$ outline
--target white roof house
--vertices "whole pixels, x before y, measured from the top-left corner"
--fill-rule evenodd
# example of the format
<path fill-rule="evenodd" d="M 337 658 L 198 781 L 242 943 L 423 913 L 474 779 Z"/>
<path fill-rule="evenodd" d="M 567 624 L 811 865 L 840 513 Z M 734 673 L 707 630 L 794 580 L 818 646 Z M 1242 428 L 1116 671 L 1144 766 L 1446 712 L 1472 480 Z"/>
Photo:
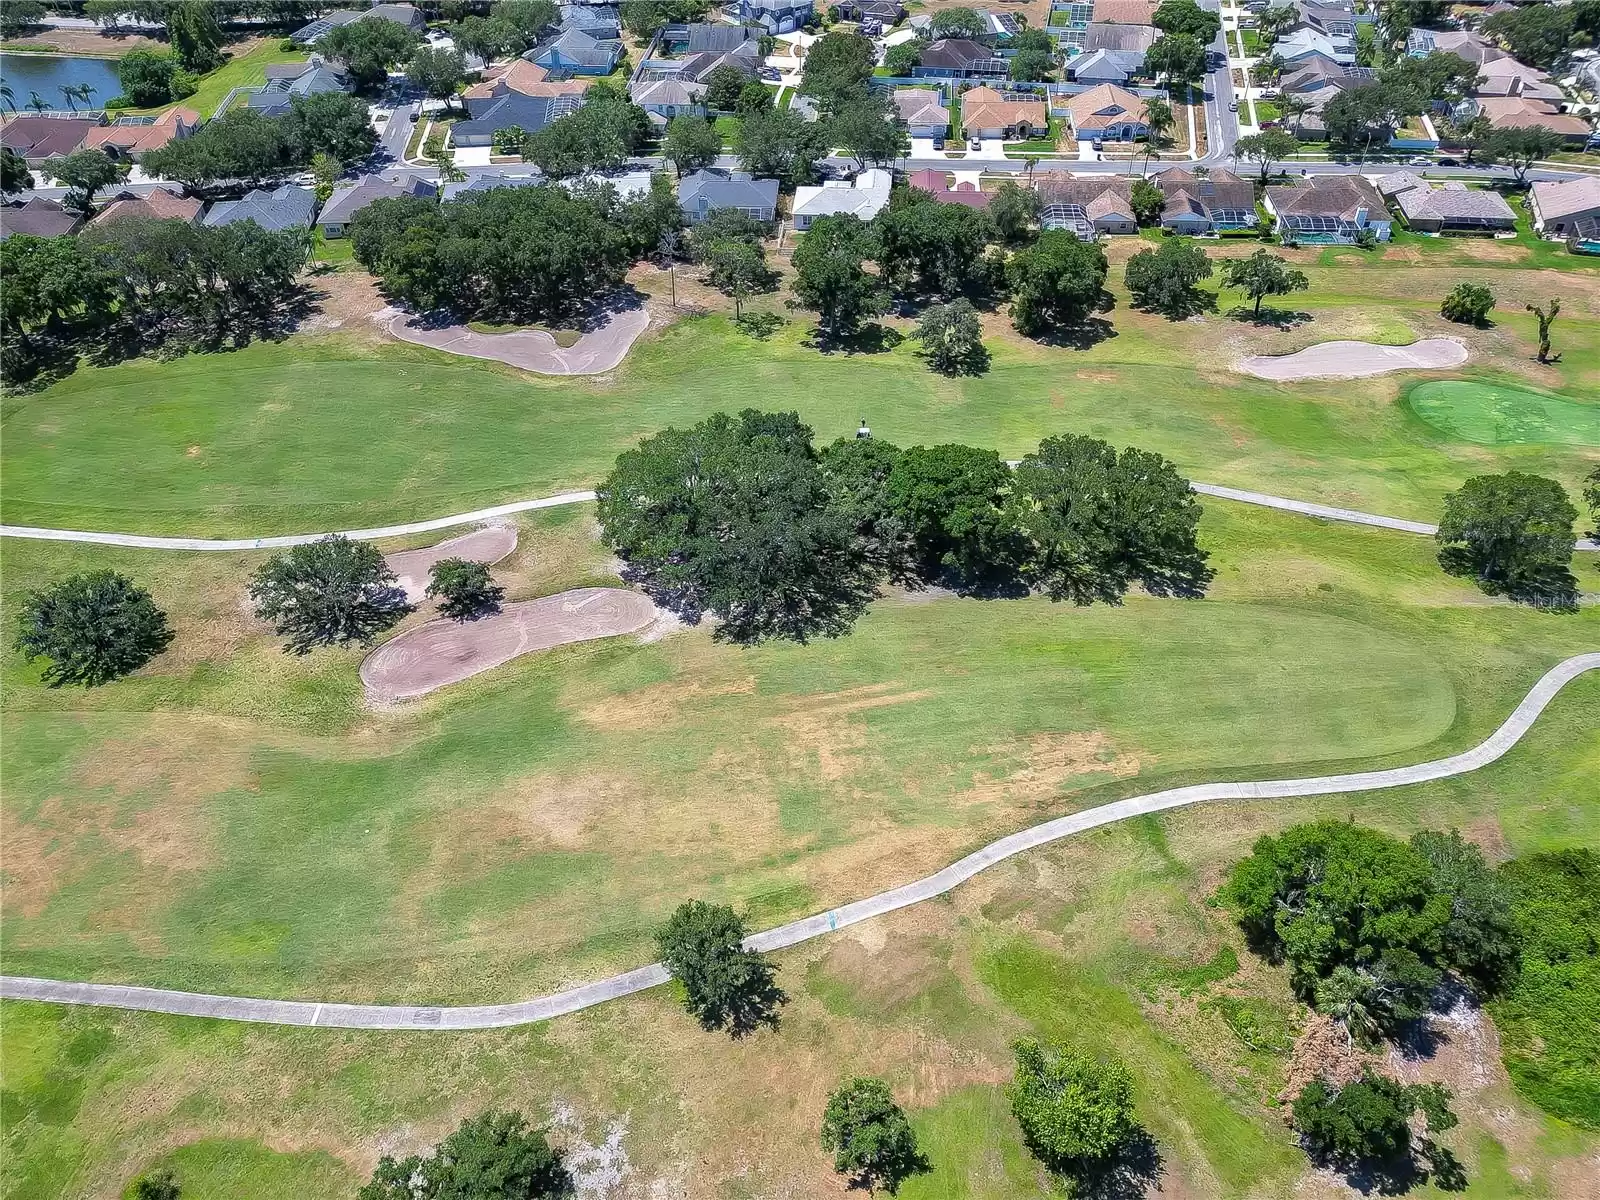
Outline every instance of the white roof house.
<path fill-rule="evenodd" d="M 792 212 L 795 228 L 804 232 L 816 218 L 830 215 L 851 214 L 866 222 L 876 216 L 889 202 L 893 177 L 890 171 L 879 169 L 871 169 L 861 173 L 854 181 L 830 180 L 820 186 L 797 187 Z"/>

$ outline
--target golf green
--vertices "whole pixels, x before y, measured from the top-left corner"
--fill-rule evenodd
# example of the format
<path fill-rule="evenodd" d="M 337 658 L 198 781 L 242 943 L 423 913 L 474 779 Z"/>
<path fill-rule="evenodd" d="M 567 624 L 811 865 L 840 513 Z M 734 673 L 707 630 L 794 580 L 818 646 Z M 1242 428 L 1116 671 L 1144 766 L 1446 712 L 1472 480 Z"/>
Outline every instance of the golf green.
<path fill-rule="evenodd" d="M 1443 380 L 1420 383 L 1410 390 L 1406 399 L 1413 411 L 1427 423 L 1457 439 L 1483 445 L 1546 444 L 1600 447 L 1600 405 L 1585 404 L 1521 387 L 1462 380 Z"/>

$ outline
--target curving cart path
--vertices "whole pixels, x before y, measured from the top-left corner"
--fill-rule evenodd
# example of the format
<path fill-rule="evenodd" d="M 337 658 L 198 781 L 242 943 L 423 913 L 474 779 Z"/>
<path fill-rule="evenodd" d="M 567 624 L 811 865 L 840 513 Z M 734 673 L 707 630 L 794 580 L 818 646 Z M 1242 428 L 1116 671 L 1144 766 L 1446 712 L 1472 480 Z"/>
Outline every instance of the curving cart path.
<path fill-rule="evenodd" d="M 0 537 L 91 543 L 129 548 L 183 551 L 224 552 L 285 547 L 312 542 L 330 535 L 326 532 L 229 539 L 215 539 L 112 533 L 0 524 Z M 1438 530 L 1435 525 L 1206 483 L 1192 482 L 1190 486 L 1196 493 L 1334 521 L 1361 524 L 1431 537 Z M 594 491 L 574 491 L 536 499 L 515 502 L 423 521 L 339 532 L 350 539 L 373 540 L 422 533 L 488 521 L 526 511 L 592 501 L 597 497 Z M 1574 546 L 1579 551 L 1600 550 L 1600 541 L 1581 539 Z"/>
<path fill-rule="evenodd" d="M 1600 652 L 1570 657 L 1547 671 L 1503 724 L 1478 746 L 1443 759 L 1384 770 L 1297 779 L 1192 785 L 1129 798 L 1051 820 L 999 839 L 926 878 L 748 937 L 745 945 L 764 952 L 783 948 L 937 897 L 1005 859 L 1068 836 L 1137 816 L 1218 800 L 1254 800 L 1371 791 L 1441 779 L 1473 771 L 1495 761 L 1512 748 L 1564 686 L 1587 671 L 1600 669 Z M 0 976 L 0 998 L 108 1007 L 271 1024 L 364 1029 L 486 1029 L 534 1023 L 587 1008 L 665 983 L 670 976 L 658 963 L 544 997 L 506 1004 L 451 1007 L 330 1003 L 208 995 L 173 990 Z"/>

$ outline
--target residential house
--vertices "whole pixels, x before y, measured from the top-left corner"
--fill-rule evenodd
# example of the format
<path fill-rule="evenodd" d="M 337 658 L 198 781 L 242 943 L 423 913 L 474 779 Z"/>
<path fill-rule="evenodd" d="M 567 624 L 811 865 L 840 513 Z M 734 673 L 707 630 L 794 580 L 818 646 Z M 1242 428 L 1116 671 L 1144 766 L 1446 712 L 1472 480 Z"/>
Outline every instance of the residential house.
<path fill-rule="evenodd" d="M 475 176 L 469 180 L 444 184 L 443 201 L 449 202 L 464 196 L 470 198 L 480 193 L 504 187 L 534 187 L 546 185 L 547 181 L 542 175 L 523 175 L 515 176 L 497 174 Z"/>
<path fill-rule="evenodd" d="M 853 215 L 868 222 L 888 205 L 893 181 L 893 172 L 881 169 L 870 169 L 860 173 L 854 181 L 827 180 L 820 186 L 797 187 L 792 210 L 795 229 L 802 232 L 809 229 L 815 218 L 832 215 Z"/>
<path fill-rule="evenodd" d="M 0 126 L 0 145 L 23 156 L 31 166 L 37 166 L 48 158 L 67 155 L 80 148 L 90 132 L 104 124 L 103 118 L 83 118 L 49 117 L 41 115 L 12 116 Z"/>
<path fill-rule="evenodd" d="M 1279 38 L 1273 47 L 1273 51 L 1292 71 L 1302 62 L 1316 54 L 1343 65 L 1354 66 L 1356 62 L 1354 42 L 1351 38 L 1331 38 L 1308 27 L 1302 26 Z"/>
<path fill-rule="evenodd" d="M 467 100 L 469 118 L 458 122 L 450 130 L 450 140 L 456 147 L 493 146 L 498 132 L 514 129 L 530 134 L 538 132 L 560 117 L 575 111 L 582 103 L 582 95 L 542 96 L 529 96 L 516 92 L 510 92 L 499 98 Z"/>
<path fill-rule="evenodd" d="M 278 116 L 289 110 L 294 98 L 332 92 L 353 92 L 354 82 L 343 69 L 332 64 L 315 54 L 307 62 L 266 67 L 267 83 L 246 95 L 246 105 L 266 116 Z"/>
<path fill-rule="evenodd" d="M 1562 182 L 1533 182 L 1529 203 L 1535 230 L 1544 237 L 1561 238 L 1576 236 L 1600 239 L 1600 177 L 1587 176 Z"/>
<path fill-rule="evenodd" d="M 1145 56 L 1144 52 L 1117 50 L 1097 49 L 1068 60 L 1067 68 L 1076 82 L 1088 84 L 1125 84 L 1133 77 L 1142 74 Z"/>
<path fill-rule="evenodd" d="M 760 55 L 753 42 L 747 42 L 739 50 L 722 52 L 708 51 L 691 54 L 677 61 L 675 75 L 679 79 L 695 83 L 706 83 L 712 73 L 720 67 L 728 66 L 737 70 L 747 78 L 755 78 L 761 62 Z"/>
<path fill-rule="evenodd" d="M 1508 57 L 1491 61 L 1480 66 L 1478 77 L 1471 89 L 1473 95 L 1480 97 L 1497 96 L 1518 96 L 1558 102 L 1565 100 L 1565 94 L 1546 72 Z"/>
<path fill-rule="evenodd" d="M 601 41 L 620 39 L 622 26 L 618 7 L 611 5 L 569 4 L 560 5 L 560 29 L 565 30 L 577 29 Z"/>
<path fill-rule="evenodd" d="M 679 183 L 678 196 L 685 219 L 689 224 L 698 224 L 714 211 L 721 209 L 737 209 L 759 221 L 772 222 L 776 216 L 778 182 L 774 179 L 757 179 L 745 172 L 719 169 L 704 169 L 684 177 Z"/>
<path fill-rule="evenodd" d="M 629 98 L 650 116 L 659 119 L 658 124 L 681 115 L 704 116 L 706 112 L 705 85 L 672 76 L 663 79 L 637 81 L 629 86 Z"/>
<path fill-rule="evenodd" d="M 1362 69 L 1347 66 L 1320 54 L 1314 54 L 1300 61 L 1279 80 L 1279 88 L 1283 93 L 1300 95 L 1315 100 L 1319 94 L 1331 95 L 1343 90 L 1359 78 L 1364 82 L 1364 77 L 1353 73 Z"/>
<path fill-rule="evenodd" d="M 83 143 L 84 149 L 99 149 L 118 161 L 131 162 L 145 152 L 161 148 L 173 141 L 187 137 L 199 127 L 201 120 L 199 113 L 183 107 L 172 107 L 153 117 L 120 117 L 114 124 L 97 127 L 88 131 Z"/>
<path fill-rule="evenodd" d="M 733 54 L 751 57 L 759 57 L 759 31 L 744 26 L 704 23 L 694 23 L 685 27 L 686 35 L 685 54 L 690 56 L 704 53 Z"/>
<path fill-rule="evenodd" d="M 1362 230 L 1370 230 L 1379 241 L 1389 241 L 1392 221 L 1383 197 L 1373 185 L 1361 175 L 1312 175 L 1300 186 L 1268 186 L 1264 204 L 1275 218 L 1277 233 L 1295 242 L 1352 244 Z"/>
<path fill-rule="evenodd" d="M 1160 221 L 1162 227 L 1178 233 L 1196 235 L 1254 227 L 1257 217 L 1253 183 L 1226 169 L 1214 168 L 1204 175 L 1187 168 L 1172 168 L 1159 173 L 1153 180 L 1166 199 Z"/>
<path fill-rule="evenodd" d="M 1152 25 L 1152 17 L 1158 5 L 1158 0 L 1093 0 L 1093 22 L 1148 26 Z"/>
<path fill-rule="evenodd" d="M 763 32 L 771 35 L 793 32 L 801 28 L 813 15 L 813 0 L 735 0 L 725 11 L 740 23 L 760 26 Z"/>
<path fill-rule="evenodd" d="M 1041 198 L 1040 222 L 1043 229 L 1069 231 L 1082 240 L 1090 240 L 1101 234 L 1131 234 L 1137 232 L 1137 222 L 1131 206 L 1131 179 L 1121 175 L 1076 177 L 1065 173 L 1050 173 L 1040 177 L 1037 187 Z"/>
<path fill-rule="evenodd" d="M 376 175 L 367 175 L 351 185 L 338 188 L 332 193 L 317 220 L 317 226 L 325 237 L 332 239 L 346 237 L 351 222 L 357 213 L 378 200 L 410 196 L 431 199 L 438 195 L 438 185 L 412 176 L 400 182 L 392 182 Z"/>
<path fill-rule="evenodd" d="M 974 8 L 974 13 L 985 28 L 978 36 L 978 40 L 992 46 L 1004 45 L 1019 34 L 1024 26 L 1016 14 L 999 12 L 983 8 Z"/>
<path fill-rule="evenodd" d="M 203 218 L 203 225 L 217 227 L 250 220 L 268 232 L 310 228 L 316 205 L 315 193 L 310 189 L 284 184 L 275 190 L 255 189 L 236 201 L 220 201 L 212 205 Z"/>
<path fill-rule="evenodd" d="M 522 58 L 546 69 L 554 77 L 567 78 L 575 75 L 606 76 L 615 70 L 624 53 L 620 40 L 596 38 L 578 28 L 563 31 L 525 53 Z"/>
<path fill-rule="evenodd" d="M 964 180 L 951 187 L 949 174 L 941 170 L 926 169 L 910 175 L 908 181 L 910 187 L 929 194 L 942 203 L 954 203 L 973 208 L 987 209 L 993 194 L 984 192 L 972 180 Z"/>
<path fill-rule="evenodd" d="M 462 99 L 470 107 L 472 101 L 495 100 L 514 93 L 526 96 L 581 96 L 594 81 L 587 78 L 553 80 L 545 68 L 517 57 L 508 63 L 489 67 L 481 79 L 462 92 Z"/>
<path fill-rule="evenodd" d="M 913 76 L 928 78 L 983 78 L 1008 76 L 1008 65 L 1004 60 L 995 56 L 992 49 L 974 40 L 963 38 L 942 38 L 931 42 L 923 49 L 919 65 L 913 69 Z"/>
<path fill-rule="evenodd" d="M 970 138 L 1026 140 L 1048 129 L 1047 107 L 1044 101 L 1036 92 L 1003 94 L 987 85 L 970 89 L 961 96 L 961 119 L 964 136 Z"/>
<path fill-rule="evenodd" d="M 1506 52 L 1496 45 L 1479 35 L 1468 31 L 1431 31 L 1427 40 L 1428 48 L 1424 53 L 1436 51 L 1455 54 L 1469 62 L 1481 66 L 1489 62 L 1509 57 Z"/>
<path fill-rule="evenodd" d="M 394 21 L 421 35 L 426 28 L 426 19 L 413 5 L 405 3 L 378 3 L 364 9 L 341 9 L 330 12 L 310 22 L 290 35 L 290 40 L 299 45 L 314 45 L 334 28 L 365 19 L 381 19 Z"/>
<path fill-rule="evenodd" d="M 1324 0 L 1300 0 L 1296 5 L 1299 16 L 1299 23 L 1317 32 L 1334 39 L 1355 39 L 1356 16 L 1353 7 L 1328 3 Z"/>
<path fill-rule="evenodd" d="M 157 188 L 142 196 L 125 190 L 112 197 L 89 223 L 90 227 L 103 227 L 117 221 L 132 218 L 177 220 L 192 224 L 198 220 L 204 206 L 200 200 L 180 196 L 166 189 Z"/>
<path fill-rule="evenodd" d="M 67 209 L 57 201 L 35 196 L 20 205 L 8 205 L 0 208 L 0 242 L 14 235 L 41 237 L 57 237 L 73 234 L 82 223 L 82 216 Z"/>
<path fill-rule="evenodd" d="M 889 29 L 896 25 L 905 15 L 905 7 L 897 0 L 847 0 L 838 5 L 841 17 L 846 20 L 854 20 L 861 24 L 874 23 L 881 29 Z"/>
<path fill-rule="evenodd" d="M 1065 99 L 1067 113 L 1079 142 L 1132 141 L 1149 136 L 1145 102 L 1132 92 L 1112 84 L 1103 84 Z"/>
<path fill-rule="evenodd" d="M 1136 52 L 1142 56 L 1153 45 L 1160 35 L 1158 30 L 1147 24 L 1121 24 L 1091 23 L 1084 32 L 1083 47 L 1085 53 L 1097 50 Z"/>
<path fill-rule="evenodd" d="M 1551 102 L 1523 97 L 1484 97 L 1477 100 L 1478 111 L 1488 118 L 1493 127 L 1523 129 L 1537 127 L 1547 128 L 1563 137 L 1567 142 L 1582 145 L 1588 141 L 1593 131 L 1588 119 L 1573 114 L 1561 113 Z"/>
<path fill-rule="evenodd" d="M 944 106 L 942 92 L 928 88 L 900 87 L 893 92 L 893 102 L 899 118 L 907 127 L 911 138 L 945 138 L 949 132 L 951 111 Z"/>
<path fill-rule="evenodd" d="M 1512 231 L 1515 226 L 1516 214 L 1501 196 L 1492 191 L 1471 189 L 1459 181 L 1449 181 L 1436 187 L 1409 172 L 1397 172 L 1378 179 L 1379 191 L 1400 209 L 1410 230 L 1425 233 L 1494 231 Z"/>
<path fill-rule="evenodd" d="M 559 185 L 569 190 L 596 185 L 606 185 L 614 191 L 619 201 L 627 202 L 647 197 L 651 191 L 654 173 L 646 168 L 609 174 L 591 172 L 559 181 Z"/>

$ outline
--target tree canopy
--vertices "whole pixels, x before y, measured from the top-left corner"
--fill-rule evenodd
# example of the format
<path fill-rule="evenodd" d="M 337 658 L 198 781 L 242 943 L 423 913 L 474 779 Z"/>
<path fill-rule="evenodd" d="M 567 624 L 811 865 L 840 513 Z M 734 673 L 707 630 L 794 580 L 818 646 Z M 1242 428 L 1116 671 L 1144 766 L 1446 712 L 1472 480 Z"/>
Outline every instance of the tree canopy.
<path fill-rule="evenodd" d="M 730 907 L 691 900 L 679 906 L 655 936 L 663 965 L 684 988 L 685 1007 L 707 1031 L 726 1029 L 733 1038 L 744 1037 L 764 1025 L 778 1027 L 780 1006 L 788 999 L 775 980 L 775 968 L 761 953 L 743 948 L 744 925 Z"/>
<path fill-rule="evenodd" d="M 798 110 L 770 107 L 765 109 L 746 112 L 740 120 L 734 135 L 733 147 L 743 168 L 754 176 L 776 178 L 783 186 L 792 187 L 808 183 L 813 177 L 816 162 L 827 153 L 827 132 L 822 122 L 807 122 Z"/>
<path fill-rule="evenodd" d="M 997 282 L 991 261 L 984 256 L 985 247 L 995 238 L 994 226 L 985 212 L 958 204 L 942 202 L 915 188 L 897 194 L 890 204 L 874 220 L 876 248 L 872 251 L 885 278 L 902 294 L 952 298 L 987 291 Z"/>
<path fill-rule="evenodd" d="M 411 609 L 383 556 L 370 542 L 354 541 L 336 533 L 308 544 L 298 545 L 268 560 L 252 577 L 249 588 L 258 618 L 272 622 L 278 634 L 286 638 L 284 651 L 304 655 L 317 645 L 369 644 L 375 636 L 401 619 Z"/>
<path fill-rule="evenodd" d="M 1015 81 L 1044 81 L 1051 77 L 1059 64 L 1056 55 L 1056 44 L 1052 36 L 1042 29 L 1025 29 L 1012 40 L 1011 47 L 1014 52 L 1009 69 L 1010 78 Z"/>
<path fill-rule="evenodd" d="M 116 69 L 124 95 L 137 107 L 152 107 L 180 100 L 195 90 L 194 78 L 181 69 L 176 56 L 169 51 L 150 49 L 137 49 L 124 54 L 117 62 Z"/>
<path fill-rule="evenodd" d="M 1262 303 L 1266 296 L 1284 295 L 1309 288 L 1309 280 L 1305 273 L 1289 265 L 1286 260 L 1262 248 L 1245 258 L 1224 260 L 1222 266 L 1222 287 L 1243 290 L 1254 303 L 1253 314 L 1259 319 Z"/>
<path fill-rule="evenodd" d="M 809 47 L 802 72 L 802 92 L 815 98 L 826 113 L 833 114 L 849 103 L 863 98 L 876 65 L 876 50 L 871 40 L 856 33 L 835 31 L 825 34 Z"/>
<path fill-rule="evenodd" d="M 989 356 L 981 341 L 982 329 L 976 311 L 970 301 L 959 298 L 949 303 L 931 306 L 924 310 L 913 335 L 921 344 L 923 357 L 931 369 L 945 375 L 981 374 L 987 367 Z"/>
<path fill-rule="evenodd" d="M 642 144 L 649 131 L 648 118 L 643 109 L 632 103 L 625 92 L 602 82 L 593 85 L 585 94 L 583 104 L 575 111 L 558 119 L 525 140 L 522 155 L 551 177 L 559 179 L 587 173 L 615 170 Z"/>
<path fill-rule="evenodd" d="M 721 152 L 722 144 L 721 135 L 713 125 L 698 115 L 686 114 L 673 117 L 668 124 L 662 147 L 663 157 L 671 163 L 679 176 L 696 171 L 713 164 Z"/>
<path fill-rule="evenodd" d="M 974 9 L 966 7 L 945 8 L 934 15 L 930 26 L 935 37 L 975 39 L 988 33 L 987 26 Z"/>
<path fill-rule="evenodd" d="M 866 271 L 865 262 L 877 253 L 873 227 L 851 214 L 823 216 L 814 220 L 791 257 L 796 274 L 791 287 L 799 304 L 818 313 L 818 331 L 825 340 L 842 341 L 858 333 L 867 320 L 884 312 L 888 302 L 881 278 Z"/>
<path fill-rule="evenodd" d="M 1214 267 L 1203 249 L 1190 238 L 1172 237 L 1165 240 L 1156 248 L 1137 252 L 1129 260 L 1125 269 L 1125 282 L 1132 296 L 1135 307 L 1161 313 L 1173 320 L 1183 319 L 1203 310 L 1214 302 L 1214 295 L 1200 290 L 1199 283 L 1212 276 Z"/>
<path fill-rule="evenodd" d="M 1240 158 L 1260 163 L 1260 181 L 1264 186 L 1270 177 L 1274 163 L 1285 159 L 1298 152 L 1300 143 L 1294 136 L 1281 130 L 1273 129 L 1241 137 L 1235 145 L 1235 152 Z"/>
<path fill-rule="evenodd" d="M 572 1181 L 560 1154 L 551 1147 L 544 1132 L 530 1128 L 520 1112 L 491 1110 L 465 1120 L 427 1156 L 411 1155 L 398 1160 L 387 1154 L 381 1158 L 371 1180 L 358 1191 L 356 1200 L 552 1200 L 572 1194 Z"/>
<path fill-rule="evenodd" d="M 112 570 L 100 570 L 73 575 L 44 590 L 31 591 L 22 602 L 14 646 L 29 660 L 46 659 L 41 678 L 52 688 L 74 683 L 88 687 L 102 685 L 138 669 L 164 650 L 174 636 L 149 592 Z"/>
<path fill-rule="evenodd" d="M 386 81 L 389 69 L 409 60 L 418 44 L 417 35 L 403 23 L 386 20 L 358 20 L 331 29 L 322 37 L 318 48 L 325 55 L 344 64 L 359 89 L 369 89 Z"/>
<path fill-rule="evenodd" d="M 1203 9 L 1193 0 L 1162 0 L 1153 13 L 1151 23 L 1166 34 L 1191 36 L 1201 43 L 1208 45 L 1215 39 L 1221 29 L 1221 18 L 1216 12 Z"/>
<path fill-rule="evenodd" d="M 505 590 L 494 582 L 488 566 L 481 562 L 452 557 L 436 561 L 430 569 L 430 580 L 425 592 L 426 598 L 437 601 L 441 615 L 461 622 L 499 613 Z"/>
<path fill-rule="evenodd" d="M 1465 1179 L 1451 1154 L 1431 1141 L 1433 1136 L 1453 1128 L 1458 1121 L 1450 1107 L 1451 1093 L 1440 1084 L 1403 1084 L 1368 1070 L 1358 1079 L 1338 1088 L 1319 1078 L 1304 1086 L 1293 1104 L 1293 1119 L 1305 1148 L 1315 1162 L 1347 1170 L 1365 1168 L 1365 1172 L 1382 1176 L 1385 1182 L 1379 1185 L 1383 1195 L 1406 1190 L 1432 1167 L 1449 1190 L 1459 1190 Z M 1423 1114 L 1426 1132 L 1418 1139 L 1412 1133 L 1411 1122 L 1414 1112 Z M 1414 1150 L 1421 1156 L 1421 1163 L 1412 1161 Z"/>
<path fill-rule="evenodd" d="M 1470 477 L 1460 489 L 1447 495 L 1436 539 L 1440 545 L 1439 561 L 1446 573 L 1474 578 L 1482 591 L 1539 607 L 1567 610 L 1576 607 L 1576 581 L 1570 569 L 1578 513 L 1558 481 L 1514 471 L 1503 474 Z"/>
<path fill-rule="evenodd" d="M 146 172 L 182 182 L 190 191 L 203 192 L 214 186 L 255 186 L 280 179 L 293 171 L 306 167 L 317 153 L 326 153 L 343 163 L 357 163 L 370 155 L 377 143 L 365 102 L 342 93 L 331 92 L 292 98 L 288 111 L 280 116 L 266 116 L 250 108 L 236 107 L 208 122 L 192 135 L 143 154 L 141 164 Z"/>
<path fill-rule="evenodd" d="M 87 217 L 94 214 L 93 198 L 98 191 L 121 180 L 127 171 L 126 166 L 114 160 L 103 151 L 96 149 L 80 149 L 61 157 L 47 159 L 41 169 L 41 173 L 67 186 L 69 190 L 63 201 L 63 206 Z"/>
<path fill-rule="evenodd" d="M 1026 554 L 1025 542 L 1007 502 L 1010 494 L 1011 470 L 995 451 L 953 444 L 929 447 L 915 446 L 901 453 L 884 486 L 889 509 L 911 540 L 914 559 L 921 577 L 967 591 L 1003 588 L 1013 583 Z"/>
<path fill-rule="evenodd" d="M 1006 1090 L 1029 1150 L 1049 1168 L 1072 1177 L 1082 1174 L 1116 1155 L 1138 1129 L 1133 1102 L 1132 1076 L 1125 1066 L 1115 1059 L 1104 1061 L 1065 1047 L 1027 1039 L 1015 1043 L 1015 1078 Z"/>
<path fill-rule="evenodd" d="M 1162 35 L 1146 51 L 1143 67 L 1145 75 L 1164 76 L 1175 82 L 1186 83 L 1197 81 L 1206 74 L 1207 52 L 1202 42 L 1187 34 L 1175 33 Z"/>
<path fill-rule="evenodd" d="M 1479 143 L 1479 158 L 1483 162 L 1500 161 L 1510 167 L 1518 184 L 1526 182 L 1527 173 L 1534 163 L 1548 158 L 1565 147 L 1565 137 L 1544 126 L 1536 125 L 1531 127 L 1492 127 Z"/>
<path fill-rule="evenodd" d="M 746 83 L 750 82 L 743 70 L 727 62 L 714 68 L 706 78 L 705 102 L 710 109 L 720 111 L 734 111 Z"/>
<path fill-rule="evenodd" d="M 1019 251 L 1011 258 L 1007 269 L 1012 295 L 1012 321 L 1020 333 L 1035 337 L 1055 334 L 1082 325 L 1101 304 L 1108 265 L 1103 249 L 1096 242 L 1080 240 L 1067 231 L 1053 230 L 1042 233 L 1032 246 Z"/>
<path fill-rule="evenodd" d="M 1503 41 L 1510 50 L 1513 57 L 1537 67 L 1549 69 L 1564 58 L 1571 42 L 1574 29 L 1574 11 L 1572 7 L 1552 4 L 1534 4 L 1491 15 L 1483 21 L 1482 32 L 1488 36 Z"/>
<path fill-rule="evenodd" d="M 828 126 L 828 136 L 835 146 L 842 148 L 854 158 L 859 168 L 890 164 L 908 149 L 909 145 L 905 132 L 899 123 L 887 91 L 847 99 L 840 103 Z"/>
<path fill-rule="evenodd" d="M 418 88 L 428 97 L 443 100 L 451 100 L 467 76 L 466 66 L 461 50 L 425 44 L 420 44 L 413 50 L 404 68 L 408 83 Z"/>
<path fill-rule="evenodd" d="M 831 1092 L 822 1121 L 821 1143 L 824 1150 L 833 1154 L 836 1173 L 849 1177 L 850 1186 L 875 1191 L 881 1187 L 893 1194 L 906 1178 L 928 1168 L 909 1121 L 884 1080 L 868 1077 L 855 1077 Z"/>
<path fill-rule="evenodd" d="M 1447 319 L 1459 323 L 1480 326 L 1486 323 L 1489 313 L 1494 307 L 1495 297 L 1488 287 L 1478 283 L 1464 282 L 1455 286 L 1446 296 L 1441 304 L 1441 315 Z"/>

